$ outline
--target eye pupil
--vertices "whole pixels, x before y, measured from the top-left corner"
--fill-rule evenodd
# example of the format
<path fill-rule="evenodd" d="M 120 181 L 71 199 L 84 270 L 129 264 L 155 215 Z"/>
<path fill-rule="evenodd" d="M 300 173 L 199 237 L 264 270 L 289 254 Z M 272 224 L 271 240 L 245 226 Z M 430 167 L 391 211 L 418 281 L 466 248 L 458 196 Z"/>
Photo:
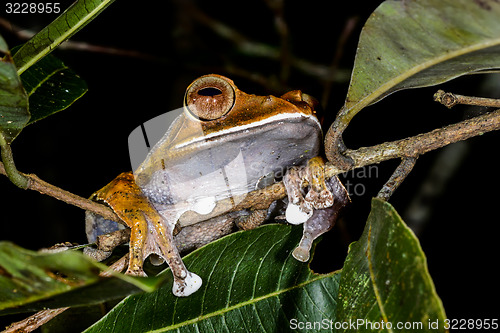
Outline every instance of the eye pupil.
<path fill-rule="evenodd" d="M 208 88 L 203 88 L 198 91 L 198 95 L 211 97 L 216 96 L 222 94 L 222 91 L 219 89 L 212 87 L 206 87 Z"/>
<path fill-rule="evenodd" d="M 193 82 L 186 91 L 185 100 L 186 111 L 191 115 L 201 120 L 208 121 L 218 119 L 227 114 L 232 108 L 235 101 L 235 87 L 231 80 L 218 75 L 207 75 L 201 77 Z"/>

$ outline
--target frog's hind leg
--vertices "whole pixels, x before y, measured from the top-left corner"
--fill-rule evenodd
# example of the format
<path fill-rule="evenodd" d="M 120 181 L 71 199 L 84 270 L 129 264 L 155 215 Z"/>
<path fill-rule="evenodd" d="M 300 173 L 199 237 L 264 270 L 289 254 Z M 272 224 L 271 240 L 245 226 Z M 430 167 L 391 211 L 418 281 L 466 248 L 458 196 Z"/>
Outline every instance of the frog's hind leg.
<path fill-rule="evenodd" d="M 348 194 L 344 186 L 336 176 L 324 181 L 333 198 L 333 204 L 327 208 L 315 210 L 311 218 L 304 223 L 303 235 L 299 244 L 292 254 L 296 260 L 304 262 L 308 261 L 310 257 L 310 251 L 314 240 L 318 237 L 331 229 L 334 225 L 342 208 L 350 201 Z"/>
<path fill-rule="evenodd" d="M 183 227 L 180 231 L 174 238 L 175 244 L 180 253 L 192 250 L 198 248 L 218 239 L 234 231 L 235 227 L 234 218 L 227 215 L 223 215 L 221 216 L 215 217 L 206 221 L 200 222 L 193 225 Z"/>
<path fill-rule="evenodd" d="M 237 217 L 235 221 L 235 222 L 237 226 L 240 230 L 249 230 L 257 228 L 259 226 L 265 221 L 268 214 L 268 210 L 262 209 L 264 210 L 253 210 L 247 215 L 242 215 Z"/>

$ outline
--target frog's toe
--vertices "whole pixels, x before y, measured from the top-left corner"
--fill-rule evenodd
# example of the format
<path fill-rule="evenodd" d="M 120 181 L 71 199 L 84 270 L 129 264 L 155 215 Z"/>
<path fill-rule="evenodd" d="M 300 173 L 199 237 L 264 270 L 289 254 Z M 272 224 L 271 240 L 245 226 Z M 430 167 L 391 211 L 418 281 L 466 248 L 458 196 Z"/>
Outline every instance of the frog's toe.
<path fill-rule="evenodd" d="M 159 255 L 152 253 L 149 257 L 150 262 L 155 266 L 159 266 L 165 263 L 165 259 Z"/>
<path fill-rule="evenodd" d="M 340 212 L 349 201 L 349 197 L 344 187 L 337 177 L 331 177 L 326 183 L 328 187 L 328 192 L 333 195 L 332 200 L 332 204 L 326 208 L 314 210 L 312 216 L 304 224 L 302 238 L 298 246 L 292 253 L 293 257 L 298 260 L 304 262 L 308 261 L 310 257 L 310 251 L 314 240 L 318 237 L 331 229 L 334 225 Z"/>
<path fill-rule="evenodd" d="M 303 238 L 300 243 L 298 247 L 292 252 L 293 257 L 297 260 L 302 262 L 306 262 L 309 260 L 310 256 L 310 252 L 312 244 L 312 240 L 306 239 Z"/>
<path fill-rule="evenodd" d="M 112 251 L 105 251 L 95 248 L 90 247 L 86 247 L 83 251 L 84 254 L 97 261 L 102 261 L 108 258 L 112 253 Z"/>
<path fill-rule="evenodd" d="M 313 215 L 313 211 L 309 204 L 305 201 L 302 205 L 298 205 L 290 202 L 287 207 L 285 214 L 287 222 L 295 225 L 304 223 Z"/>
<path fill-rule="evenodd" d="M 196 273 L 188 272 L 187 276 L 183 279 L 175 278 L 172 289 L 173 294 L 178 297 L 186 297 L 194 293 L 200 288 L 202 284 L 202 280 Z"/>
<path fill-rule="evenodd" d="M 143 267 L 139 267 L 131 268 L 130 265 L 125 274 L 134 276 L 147 277 L 147 275 L 142 268 Z"/>
<path fill-rule="evenodd" d="M 312 189 L 308 192 L 305 198 L 305 200 L 311 204 L 315 209 L 324 209 L 332 206 L 334 202 L 333 194 L 326 188 L 324 188 L 324 189 L 320 191 L 316 191 Z"/>

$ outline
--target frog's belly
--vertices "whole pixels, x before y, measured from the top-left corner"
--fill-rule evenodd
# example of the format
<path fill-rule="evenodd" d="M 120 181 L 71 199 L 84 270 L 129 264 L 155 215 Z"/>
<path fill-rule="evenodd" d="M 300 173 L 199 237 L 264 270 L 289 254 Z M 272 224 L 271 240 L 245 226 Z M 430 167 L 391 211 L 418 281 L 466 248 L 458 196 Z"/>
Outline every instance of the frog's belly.
<path fill-rule="evenodd" d="M 271 173 L 278 177 L 282 176 L 288 167 L 305 163 L 309 159 L 318 155 L 321 141 L 321 133 L 316 127 L 297 123 L 284 126 L 272 126 L 260 130 L 258 135 L 236 135 L 232 138 L 225 137 L 208 139 L 198 144 L 197 153 L 184 158 L 178 158 L 170 163 L 166 163 L 165 168 L 157 168 L 152 175 L 148 184 L 142 187 L 143 191 L 153 202 L 161 204 L 171 204 L 187 201 L 194 201 L 208 197 L 214 197 L 216 201 L 229 197 L 246 193 L 255 189 L 256 184 L 262 177 Z"/>

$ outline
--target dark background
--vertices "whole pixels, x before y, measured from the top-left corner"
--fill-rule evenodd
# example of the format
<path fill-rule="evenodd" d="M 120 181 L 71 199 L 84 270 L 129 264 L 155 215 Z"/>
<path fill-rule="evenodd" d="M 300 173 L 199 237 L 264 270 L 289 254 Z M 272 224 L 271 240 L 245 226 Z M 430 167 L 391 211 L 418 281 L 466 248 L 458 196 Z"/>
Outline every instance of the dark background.
<path fill-rule="evenodd" d="M 53 52 L 88 83 L 89 91 L 70 108 L 26 128 L 12 145 L 18 170 L 36 174 L 45 181 L 85 197 L 106 184 L 119 173 L 130 169 L 127 142 L 129 133 L 140 124 L 167 111 L 181 106 L 185 88 L 197 77 L 209 73 L 218 73 L 232 78 L 240 89 L 248 93 L 280 95 L 291 89 L 300 89 L 324 101 L 326 121 L 329 125 L 345 98 L 361 26 L 381 1 L 332 2 L 327 8 L 322 1 L 286 1 L 283 14 L 288 30 L 285 38 L 280 37 L 275 24 L 281 15 L 264 1 L 221 2 L 187 1 L 140 1 L 121 0 L 115 2 L 96 19 L 73 37 L 71 41 L 119 49 L 120 54 L 64 49 Z M 443 149 L 421 156 L 414 170 L 390 201 L 417 234 L 428 259 L 429 270 L 449 318 L 498 318 L 496 269 L 498 253 L 497 238 L 499 177 L 497 173 L 498 133 L 488 133 L 447 150 Z M 459 107 L 449 110 L 431 100 L 437 87 L 398 92 L 367 108 L 356 116 L 345 133 L 344 140 L 349 148 L 372 145 L 429 131 L 488 110 Z M 24 191 L 15 187 L 4 177 L 0 177 L 1 238 L 32 250 L 66 241 L 85 243 L 83 211 L 33 191 Z M 370 209 L 370 202 L 397 165 L 398 161 L 389 161 L 372 168 L 370 177 L 355 172 L 342 180 L 357 185 L 357 194 L 351 186 L 353 202 L 343 218 L 318 246 L 312 268 L 322 273 L 341 268 L 349 243 L 359 238 Z M 215 23 L 226 25 L 248 40 L 279 50 L 285 44 L 289 55 L 303 60 L 320 71 L 302 70 L 294 65 L 286 67 L 286 57 L 271 58 L 257 55 L 255 48 L 245 53 L 238 48 L 238 42 L 223 37 L 214 30 Z M 493 97 L 499 86 L 495 84 L 489 90 L 484 88 L 486 76 L 476 75 L 455 80 L 440 87 L 457 93 Z M 37 31 L 53 19 L 52 15 L 29 15 L 9 16 L 1 15 L 21 27 Z M 11 47 L 24 42 L 18 35 L 22 30 L 3 27 L 0 31 Z M 438 182 L 445 182 L 438 194 L 419 196 L 426 182 L 432 184 L 425 189 L 435 192 Z M 420 206 L 411 214 L 408 208 L 419 197 Z M 330 67 L 335 73 L 333 82 L 324 76 Z M 425 219 L 417 218 L 426 208 L 430 212 Z M 346 33 L 347 24 L 353 24 L 353 31 Z M 63 1 L 61 7 L 66 8 L 70 2 Z M 499 78 L 493 76 L 488 79 L 499 82 Z"/>

